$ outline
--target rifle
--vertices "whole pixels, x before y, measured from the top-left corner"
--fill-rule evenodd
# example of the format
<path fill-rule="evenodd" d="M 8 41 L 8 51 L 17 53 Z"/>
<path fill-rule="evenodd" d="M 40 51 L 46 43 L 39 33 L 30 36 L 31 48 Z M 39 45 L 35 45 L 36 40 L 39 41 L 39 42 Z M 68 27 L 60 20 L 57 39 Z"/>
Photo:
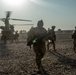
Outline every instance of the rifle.
<path fill-rule="evenodd" d="M 42 34 L 44 35 L 39 35 L 35 36 L 29 41 L 27 42 L 27 46 L 31 46 L 32 44 L 41 42 L 43 39 L 44 37 L 45 39 L 46 34 Z"/>
<path fill-rule="evenodd" d="M 51 35 L 48 33 L 44 33 L 44 34 L 36 36 L 29 41 L 27 42 L 27 46 L 30 46 L 31 48 L 31 45 L 37 43 L 41 43 L 44 38 L 47 38 L 45 37 Z"/>

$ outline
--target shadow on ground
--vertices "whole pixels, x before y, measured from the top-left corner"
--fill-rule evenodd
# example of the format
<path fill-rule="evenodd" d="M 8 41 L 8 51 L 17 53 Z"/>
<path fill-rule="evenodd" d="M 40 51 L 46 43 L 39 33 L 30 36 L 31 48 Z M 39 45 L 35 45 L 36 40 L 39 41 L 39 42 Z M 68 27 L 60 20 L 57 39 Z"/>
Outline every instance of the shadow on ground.
<path fill-rule="evenodd" d="M 57 52 L 49 51 L 50 53 L 57 57 L 59 62 L 62 64 L 71 66 L 71 67 L 76 69 L 76 59 L 73 59 L 63 55 Z"/>
<path fill-rule="evenodd" d="M 0 43 L 0 58 L 7 57 L 9 56 L 9 51 L 11 51 L 7 48 L 6 44 L 2 43 Z"/>

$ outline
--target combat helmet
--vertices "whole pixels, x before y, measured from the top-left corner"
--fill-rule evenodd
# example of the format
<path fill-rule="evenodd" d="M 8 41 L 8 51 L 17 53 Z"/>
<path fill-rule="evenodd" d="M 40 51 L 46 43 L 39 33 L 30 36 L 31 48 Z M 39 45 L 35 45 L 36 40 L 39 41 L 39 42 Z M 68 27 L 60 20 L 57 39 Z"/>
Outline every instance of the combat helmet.
<path fill-rule="evenodd" d="M 50 28 L 55 28 L 57 26 L 53 26 Z"/>
<path fill-rule="evenodd" d="M 38 21 L 37 26 L 39 27 L 43 27 L 43 20 L 39 20 L 41 21 Z"/>

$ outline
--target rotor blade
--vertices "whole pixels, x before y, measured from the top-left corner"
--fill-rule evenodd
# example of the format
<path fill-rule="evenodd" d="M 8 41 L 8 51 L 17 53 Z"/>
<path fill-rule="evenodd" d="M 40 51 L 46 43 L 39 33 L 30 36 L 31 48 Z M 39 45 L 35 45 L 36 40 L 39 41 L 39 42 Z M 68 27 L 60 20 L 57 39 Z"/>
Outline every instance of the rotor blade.
<path fill-rule="evenodd" d="M 33 25 L 35 24 L 13 24 L 11 25 L 18 26 L 24 26 Z"/>
<path fill-rule="evenodd" d="M 6 14 L 6 18 L 9 18 L 11 14 L 11 11 L 7 11 Z"/>
<path fill-rule="evenodd" d="M 14 20 L 21 21 L 32 21 L 30 20 L 19 19 L 16 19 L 10 18 L 10 20 Z"/>
<path fill-rule="evenodd" d="M 0 20 L 4 22 L 5 22 L 5 18 L 1 18 Z"/>

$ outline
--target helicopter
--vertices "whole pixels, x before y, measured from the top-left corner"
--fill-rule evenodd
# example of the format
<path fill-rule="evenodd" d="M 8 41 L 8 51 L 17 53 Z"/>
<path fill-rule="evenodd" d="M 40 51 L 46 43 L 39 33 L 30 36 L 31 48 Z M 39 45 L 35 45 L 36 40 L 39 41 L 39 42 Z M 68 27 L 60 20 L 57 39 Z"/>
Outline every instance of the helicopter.
<path fill-rule="evenodd" d="M 11 24 L 10 25 L 9 20 L 20 21 L 26 21 L 31 22 L 31 20 L 18 19 L 10 18 L 11 12 L 12 11 L 7 11 L 6 13 L 6 17 L 4 18 L 0 18 L 1 21 L 4 22 L 5 26 L 0 26 L 0 29 L 2 29 L 1 35 L 2 33 L 1 40 L 4 41 L 5 45 L 7 42 L 7 40 L 11 40 L 12 42 L 13 38 L 14 28 L 15 24 Z M 33 24 L 29 24 L 27 25 L 31 25 Z"/>

